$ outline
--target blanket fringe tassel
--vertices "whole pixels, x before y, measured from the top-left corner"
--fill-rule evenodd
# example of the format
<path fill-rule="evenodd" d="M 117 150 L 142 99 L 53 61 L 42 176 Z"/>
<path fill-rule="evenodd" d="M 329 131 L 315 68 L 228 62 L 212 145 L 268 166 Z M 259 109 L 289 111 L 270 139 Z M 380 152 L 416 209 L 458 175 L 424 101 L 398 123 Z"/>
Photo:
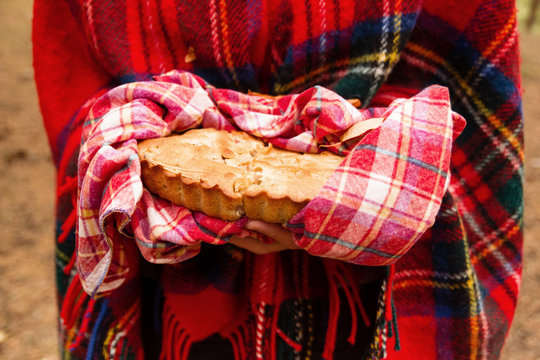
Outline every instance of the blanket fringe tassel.
<path fill-rule="evenodd" d="M 249 353 L 254 353 L 257 360 L 277 360 L 279 355 L 277 349 L 277 343 L 279 338 L 298 355 L 302 352 L 311 350 L 303 347 L 309 347 L 309 342 L 304 338 L 292 338 L 278 326 L 278 317 L 281 303 L 273 303 L 268 292 L 275 291 L 276 281 L 267 277 L 273 277 L 275 265 L 270 261 L 263 265 L 265 271 L 260 283 L 259 293 L 251 307 L 251 320 L 222 335 L 230 341 L 235 359 L 241 360 L 248 358 Z M 359 287 L 355 284 L 353 275 L 346 264 L 334 261 L 324 262 L 329 286 L 329 308 L 328 323 L 322 357 L 327 360 L 332 360 L 336 344 L 339 318 L 340 314 L 340 292 L 342 292 L 350 310 L 351 321 L 352 325 L 347 340 L 352 345 L 356 344 L 359 323 L 363 323 L 366 327 L 370 327 L 372 323 L 362 302 Z M 396 313 L 392 297 L 392 287 L 394 268 L 390 266 L 380 297 L 380 305 L 376 319 L 375 340 L 371 345 L 371 359 L 385 358 L 387 337 L 395 338 L 395 349 L 399 350 L 399 340 Z M 164 339 L 161 360 L 170 360 L 174 359 L 187 360 L 192 345 L 194 340 L 179 321 L 175 317 L 174 310 L 165 306 L 163 310 L 163 317 L 165 321 L 163 331 L 168 337 Z M 298 294 L 303 296 L 308 294 Z M 265 302 L 269 299 L 270 303 Z"/>

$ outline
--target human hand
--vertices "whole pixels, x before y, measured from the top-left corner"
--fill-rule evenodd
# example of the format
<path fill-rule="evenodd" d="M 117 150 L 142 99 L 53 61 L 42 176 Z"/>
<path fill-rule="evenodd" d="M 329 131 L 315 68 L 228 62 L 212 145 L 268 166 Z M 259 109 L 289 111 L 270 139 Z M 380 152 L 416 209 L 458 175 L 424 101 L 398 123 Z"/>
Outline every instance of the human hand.
<path fill-rule="evenodd" d="M 274 240 L 272 243 L 265 243 L 258 239 L 251 237 L 243 237 L 233 236 L 228 242 L 246 250 L 261 255 L 286 250 L 300 249 L 294 241 L 292 233 L 279 224 L 273 224 L 258 220 L 249 220 L 245 226 L 247 229 L 255 231 L 261 234 L 265 235 Z"/>

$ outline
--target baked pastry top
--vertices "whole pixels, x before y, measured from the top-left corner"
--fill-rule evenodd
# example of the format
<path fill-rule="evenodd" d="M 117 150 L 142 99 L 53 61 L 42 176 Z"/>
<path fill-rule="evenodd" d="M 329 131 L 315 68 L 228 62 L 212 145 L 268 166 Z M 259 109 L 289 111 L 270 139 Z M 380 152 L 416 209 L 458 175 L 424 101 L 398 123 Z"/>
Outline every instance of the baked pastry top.
<path fill-rule="evenodd" d="M 275 223 L 283 223 L 289 220 L 314 198 L 329 177 L 342 161 L 343 157 L 327 152 L 316 154 L 304 154 L 275 148 L 271 145 L 240 131 L 228 131 L 206 128 L 189 130 L 183 134 L 141 141 L 138 146 L 141 163 L 142 181 L 149 190 L 160 197 L 193 210 L 203 212 L 208 215 L 231 221 L 236 220 L 243 216 Z"/>

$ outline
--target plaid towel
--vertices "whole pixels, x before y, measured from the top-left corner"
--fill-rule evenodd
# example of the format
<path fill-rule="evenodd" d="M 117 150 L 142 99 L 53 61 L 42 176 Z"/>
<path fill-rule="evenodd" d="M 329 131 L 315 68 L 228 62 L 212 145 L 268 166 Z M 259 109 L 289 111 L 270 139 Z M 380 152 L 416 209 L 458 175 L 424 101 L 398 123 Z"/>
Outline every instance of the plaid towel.
<path fill-rule="evenodd" d="M 264 137 L 286 149 L 298 151 L 316 151 L 321 144 L 347 156 L 319 193 L 287 226 L 294 231 L 296 243 L 311 254 L 366 265 L 385 265 L 396 262 L 434 222 L 449 180 L 449 165 L 452 142 L 465 125 L 463 117 L 451 112 L 447 88 L 432 86 L 409 100 L 397 99 L 386 109 L 357 110 L 345 100 L 331 91 L 321 87 L 312 88 L 301 94 L 272 99 L 209 87 L 202 80 L 188 73 L 175 71 L 159 77 L 155 81 L 133 83 L 113 89 L 97 101 L 90 112 L 83 134 L 83 143 L 79 157 L 78 244 L 78 267 L 83 286 L 92 295 L 117 288 L 130 271 L 130 260 L 123 249 L 132 233 L 140 251 L 148 261 L 159 263 L 176 263 L 195 256 L 199 252 L 201 241 L 216 245 L 225 243 L 231 235 L 247 235 L 242 227 L 246 219 L 229 223 L 197 213 L 155 197 L 144 188 L 140 178 L 140 163 L 137 156 L 137 140 L 159 137 L 200 126 L 227 129 L 239 128 L 256 136 Z M 375 114 L 383 119 L 382 125 L 347 147 L 341 149 L 336 139 L 354 124 L 371 119 Z"/>

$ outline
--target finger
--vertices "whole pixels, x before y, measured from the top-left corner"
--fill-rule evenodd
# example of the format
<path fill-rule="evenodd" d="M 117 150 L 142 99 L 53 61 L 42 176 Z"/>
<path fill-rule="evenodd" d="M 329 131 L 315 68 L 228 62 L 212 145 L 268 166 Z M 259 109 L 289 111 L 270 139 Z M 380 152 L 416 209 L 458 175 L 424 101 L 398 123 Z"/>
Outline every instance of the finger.
<path fill-rule="evenodd" d="M 257 239 L 250 237 L 240 237 L 234 236 L 230 238 L 229 243 L 259 255 L 285 250 L 287 249 L 284 245 L 278 242 L 264 243 Z"/>
<path fill-rule="evenodd" d="M 288 249 L 299 249 L 295 242 L 294 243 L 292 232 L 291 232 L 278 224 L 273 224 L 258 220 L 249 220 L 245 226 L 247 229 L 255 231 L 265 235 L 273 239 L 277 242 L 282 244 Z"/>

